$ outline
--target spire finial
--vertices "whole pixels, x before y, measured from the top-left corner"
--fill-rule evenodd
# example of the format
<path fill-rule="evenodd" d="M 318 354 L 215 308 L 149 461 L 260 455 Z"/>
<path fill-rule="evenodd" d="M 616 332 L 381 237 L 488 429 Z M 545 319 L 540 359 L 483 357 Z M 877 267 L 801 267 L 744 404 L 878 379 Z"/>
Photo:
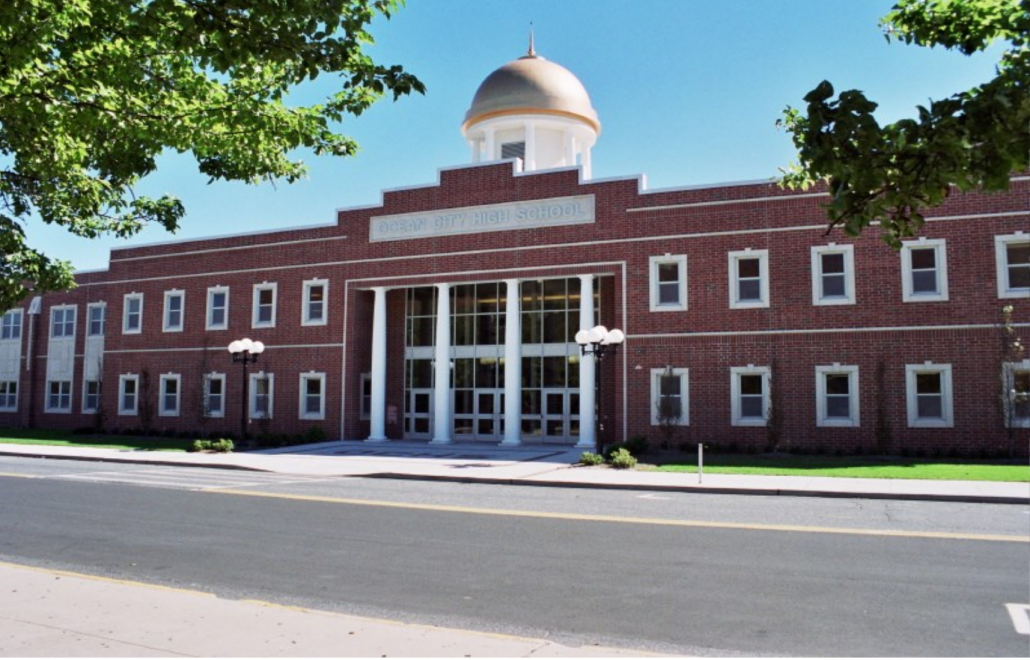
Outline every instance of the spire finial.
<path fill-rule="evenodd" d="M 527 55 L 527 57 L 536 57 L 536 53 L 534 45 L 534 38 L 533 23 L 531 20 L 530 24 L 529 39 L 529 45 Z"/>

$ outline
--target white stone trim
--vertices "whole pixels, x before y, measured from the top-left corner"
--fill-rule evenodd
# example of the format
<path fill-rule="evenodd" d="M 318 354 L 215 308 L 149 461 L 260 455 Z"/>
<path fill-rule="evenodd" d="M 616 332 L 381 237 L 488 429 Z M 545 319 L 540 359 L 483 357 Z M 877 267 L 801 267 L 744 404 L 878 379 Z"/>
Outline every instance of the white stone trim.
<path fill-rule="evenodd" d="M 676 422 L 676 426 L 690 426 L 689 368 L 672 367 L 672 375 L 679 378 L 680 384 L 681 418 Z M 664 367 L 650 369 L 650 407 L 651 413 L 650 417 L 652 426 L 659 426 L 658 411 L 658 404 L 660 396 L 660 381 L 667 371 Z"/>
<path fill-rule="evenodd" d="M 765 249 L 759 249 L 745 248 L 744 250 L 732 251 L 728 253 L 728 292 L 730 309 L 747 309 L 766 308 L 770 307 L 769 258 L 769 251 Z M 739 262 L 746 259 L 758 259 L 759 267 L 759 300 L 740 300 L 739 295 Z"/>
<path fill-rule="evenodd" d="M 747 366 L 730 368 L 731 382 L 731 426 L 766 426 L 768 419 L 770 397 L 771 375 L 771 367 L 748 365 Z M 743 417 L 740 382 L 740 377 L 746 375 L 762 375 L 762 417 Z"/>
<path fill-rule="evenodd" d="M 299 419 L 306 420 L 324 420 L 326 411 L 326 372 L 310 372 L 300 373 L 299 378 L 299 404 L 298 413 Z M 318 406 L 318 411 L 310 413 L 307 409 L 307 393 L 306 389 L 307 383 L 312 381 L 319 383 Z"/>
<path fill-rule="evenodd" d="M 851 305 L 856 304 L 854 245 L 838 245 L 831 242 L 828 246 L 811 246 L 811 266 L 812 302 L 814 306 Z M 843 275 L 845 292 L 843 296 L 825 296 L 823 286 L 825 282 L 823 270 L 822 256 L 829 254 L 843 254 L 844 271 Z"/>
<path fill-rule="evenodd" d="M 950 428 L 954 427 L 952 393 L 952 364 L 935 364 L 929 361 L 922 364 L 909 364 L 905 366 L 906 376 L 906 393 L 908 426 L 914 428 Z M 942 413 L 940 418 L 920 418 L 918 412 L 917 374 L 940 373 L 941 397 L 941 407 Z"/>
<path fill-rule="evenodd" d="M 997 289 L 999 299 L 1030 299 L 1030 287 L 1022 287 L 1014 288 L 1009 286 L 1009 267 L 1007 255 L 1007 247 L 1013 243 L 1025 243 L 1030 245 L 1030 234 L 1018 230 L 1015 234 L 994 236 L 995 246 Z"/>
<path fill-rule="evenodd" d="M 673 255 L 667 253 L 662 256 L 649 256 L 649 270 L 650 312 L 684 311 L 688 310 L 687 285 L 688 279 L 687 254 Z M 678 270 L 677 289 L 678 302 L 673 303 L 661 303 L 659 273 L 660 265 L 675 264 Z"/>
<path fill-rule="evenodd" d="M 859 375 L 859 367 L 855 365 L 847 365 L 834 364 L 815 366 L 816 386 L 816 426 L 821 427 L 851 427 L 856 428 L 860 426 Z M 846 375 L 848 379 L 849 414 L 847 418 L 833 417 L 828 417 L 826 379 L 827 375 Z"/>
<path fill-rule="evenodd" d="M 900 255 L 901 259 L 903 302 L 942 302 L 948 300 L 948 285 L 946 243 L 945 239 L 928 239 L 922 236 L 919 240 L 903 242 Z M 914 287 L 914 272 L 912 264 L 912 250 L 933 248 L 935 255 L 935 273 L 937 292 L 915 292 Z"/>

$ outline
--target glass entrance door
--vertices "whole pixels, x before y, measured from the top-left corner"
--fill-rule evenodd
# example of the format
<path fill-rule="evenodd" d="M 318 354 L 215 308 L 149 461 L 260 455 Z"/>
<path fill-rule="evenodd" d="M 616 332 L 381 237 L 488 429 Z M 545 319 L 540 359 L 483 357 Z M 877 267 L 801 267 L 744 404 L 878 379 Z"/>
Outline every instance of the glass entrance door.
<path fill-rule="evenodd" d="M 568 437 L 569 415 L 568 404 L 569 392 L 564 389 L 544 389 L 542 393 L 542 427 L 543 435 L 542 440 L 546 443 L 566 442 Z"/>
<path fill-rule="evenodd" d="M 475 440 L 479 441 L 500 442 L 503 433 L 502 428 L 503 390 L 476 390 Z"/>
<path fill-rule="evenodd" d="M 407 406 L 405 413 L 405 438 L 427 439 L 431 438 L 432 429 L 433 389 L 412 389 L 408 391 Z"/>

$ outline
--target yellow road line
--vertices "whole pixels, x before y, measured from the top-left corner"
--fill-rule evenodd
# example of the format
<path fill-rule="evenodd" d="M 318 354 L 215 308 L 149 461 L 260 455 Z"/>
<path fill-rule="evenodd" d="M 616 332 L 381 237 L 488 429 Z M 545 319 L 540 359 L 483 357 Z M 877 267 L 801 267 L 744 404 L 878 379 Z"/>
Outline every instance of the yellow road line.
<path fill-rule="evenodd" d="M 18 473 L 12 473 L 0 472 L 0 477 L 25 478 L 30 479 L 35 478 L 39 478 L 34 475 Z"/>
<path fill-rule="evenodd" d="M 559 513 L 411 503 L 319 496 L 273 493 L 246 490 L 228 489 L 216 493 L 254 497 L 390 508 L 485 515 L 547 519 L 679 527 L 728 529 L 738 530 L 792 532 L 914 538 L 1030 543 L 1030 534 L 1023 536 L 889 530 L 749 523 L 734 523 L 654 518 L 641 518 L 586 514 Z"/>
<path fill-rule="evenodd" d="M 172 587 L 163 585 L 101 576 L 29 565 L 25 565 L 8 562 L 0 561 L 0 567 L 27 570 L 59 576 L 83 579 L 125 586 L 142 587 L 178 593 L 216 598 L 216 594 L 196 590 Z"/>

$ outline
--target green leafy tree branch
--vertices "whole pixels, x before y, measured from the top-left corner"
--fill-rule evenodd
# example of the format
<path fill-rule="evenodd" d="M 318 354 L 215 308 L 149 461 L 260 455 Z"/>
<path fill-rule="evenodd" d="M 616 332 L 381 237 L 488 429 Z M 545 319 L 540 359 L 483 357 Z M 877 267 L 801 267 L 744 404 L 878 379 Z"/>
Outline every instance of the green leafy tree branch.
<path fill-rule="evenodd" d="M 969 55 L 983 50 L 996 41 L 1007 44 L 992 80 L 973 89 L 918 107 L 918 116 L 881 126 L 873 114 L 878 105 L 858 90 L 843 91 L 834 99 L 835 88 L 826 80 L 804 97 L 805 113 L 789 106 L 778 124 L 786 128 L 798 150 L 798 162 L 786 170 L 782 183 L 791 188 L 805 188 L 820 180 L 827 181 L 831 200 L 827 207 L 831 227 L 840 226 L 852 237 L 878 221 L 885 241 L 897 248 L 902 238 L 913 236 L 923 223 L 923 210 L 943 203 L 951 189 L 997 191 L 1008 189 L 1011 174 L 1029 169 L 1030 148 L 1030 0 L 900 0 L 880 23 L 887 39 L 922 46 L 939 46 Z"/>
<path fill-rule="evenodd" d="M 200 171 L 214 180 L 294 182 L 306 175 L 305 164 L 290 155 L 297 148 L 337 156 L 354 155 L 358 145 L 333 127 L 349 115 L 358 115 L 389 92 L 396 99 L 411 92 L 425 93 L 424 85 L 401 67 L 377 64 L 362 49 L 374 41 L 367 28 L 376 16 L 390 17 L 404 0 L 142 0 L 7 0 L 0 4 L 0 301 L 0 312 L 14 305 L 29 293 L 65 289 L 74 285 L 69 263 L 50 259 L 28 243 L 24 225 L 31 216 L 91 239 L 106 233 L 127 238 L 153 222 L 174 233 L 186 210 L 172 194 L 156 198 L 134 195 L 135 185 L 157 169 L 157 157 L 164 152 L 193 153 Z M 286 104 L 290 91 L 324 73 L 337 76 L 336 91 L 320 104 L 297 108 Z"/>

